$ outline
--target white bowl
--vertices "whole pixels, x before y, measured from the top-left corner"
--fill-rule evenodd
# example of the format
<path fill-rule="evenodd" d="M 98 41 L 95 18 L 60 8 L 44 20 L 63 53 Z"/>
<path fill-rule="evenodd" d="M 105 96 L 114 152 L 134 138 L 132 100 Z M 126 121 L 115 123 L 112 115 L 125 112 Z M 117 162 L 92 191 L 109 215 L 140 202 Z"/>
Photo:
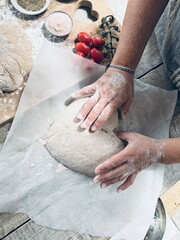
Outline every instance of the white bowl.
<path fill-rule="evenodd" d="M 73 26 L 73 21 L 69 14 L 65 12 L 61 11 L 55 11 L 53 12 L 52 12 L 46 17 L 45 24 L 46 29 L 53 35 L 59 37 L 64 37 L 68 35 L 70 33 Z M 53 23 L 54 25 L 54 30 L 52 26 L 48 24 Z M 58 31 L 59 29 L 59 33 Z M 66 24 L 68 25 L 65 25 Z"/>
<path fill-rule="evenodd" d="M 51 0 L 46 0 L 46 3 L 45 4 L 40 10 L 36 11 L 30 11 L 26 10 L 20 6 L 17 2 L 17 0 L 11 0 L 11 2 L 15 9 L 24 14 L 29 15 L 37 15 L 42 13 L 47 9 L 49 5 Z"/>

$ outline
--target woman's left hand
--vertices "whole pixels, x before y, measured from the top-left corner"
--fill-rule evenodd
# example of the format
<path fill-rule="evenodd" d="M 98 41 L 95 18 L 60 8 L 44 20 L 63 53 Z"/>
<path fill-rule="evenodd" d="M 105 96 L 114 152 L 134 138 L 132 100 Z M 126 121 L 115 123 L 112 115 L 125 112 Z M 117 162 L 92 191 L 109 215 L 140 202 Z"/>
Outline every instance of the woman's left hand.
<path fill-rule="evenodd" d="M 118 187 L 117 191 L 124 190 L 132 185 L 138 173 L 139 172 L 153 163 L 161 162 L 164 154 L 163 145 L 160 141 L 151 138 L 137 133 L 129 132 L 116 132 L 116 135 L 122 139 L 128 142 L 128 145 L 120 152 L 104 162 L 95 169 L 95 173 L 98 175 L 94 179 L 94 183 L 100 183 L 101 187 L 104 188 L 112 184 L 116 183 L 120 181 L 125 181 Z"/>

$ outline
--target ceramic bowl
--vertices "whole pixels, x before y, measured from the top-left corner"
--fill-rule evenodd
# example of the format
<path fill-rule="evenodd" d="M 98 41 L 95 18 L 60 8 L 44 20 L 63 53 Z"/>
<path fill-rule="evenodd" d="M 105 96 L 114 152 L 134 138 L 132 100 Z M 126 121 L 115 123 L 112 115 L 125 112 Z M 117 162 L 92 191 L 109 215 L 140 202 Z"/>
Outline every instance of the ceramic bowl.
<path fill-rule="evenodd" d="M 68 35 L 70 33 L 73 26 L 73 22 L 71 17 L 66 12 L 60 11 L 53 11 L 55 12 L 51 12 L 47 17 L 45 21 L 45 26 L 48 31 L 49 32 L 53 35 L 57 37 L 64 37 Z"/>
<path fill-rule="evenodd" d="M 30 11 L 23 8 L 18 4 L 17 0 L 11 0 L 11 2 L 14 8 L 20 12 L 26 15 L 37 15 L 42 13 L 47 9 L 49 5 L 51 0 L 46 0 L 46 3 L 45 4 L 40 10 L 36 11 Z"/>

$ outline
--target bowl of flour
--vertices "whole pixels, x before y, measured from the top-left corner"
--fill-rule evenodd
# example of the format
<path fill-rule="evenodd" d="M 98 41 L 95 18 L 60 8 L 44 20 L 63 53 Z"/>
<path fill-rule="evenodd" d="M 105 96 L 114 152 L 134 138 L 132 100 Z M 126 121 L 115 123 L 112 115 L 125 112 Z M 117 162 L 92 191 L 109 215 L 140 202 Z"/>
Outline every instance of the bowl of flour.
<path fill-rule="evenodd" d="M 45 21 L 45 26 L 48 31 L 53 35 L 58 37 L 62 37 L 67 36 L 70 32 L 73 26 L 73 22 L 71 17 L 65 12 L 61 11 L 53 11 L 55 12 L 51 12 L 47 17 Z"/>

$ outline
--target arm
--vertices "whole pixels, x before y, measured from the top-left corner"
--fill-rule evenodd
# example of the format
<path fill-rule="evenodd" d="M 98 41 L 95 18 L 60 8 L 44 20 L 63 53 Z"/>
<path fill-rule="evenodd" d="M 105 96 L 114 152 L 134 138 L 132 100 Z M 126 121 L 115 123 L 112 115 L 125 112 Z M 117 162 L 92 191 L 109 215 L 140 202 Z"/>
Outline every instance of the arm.
<path fill-rule="evenodd" d="M 124 181 L 118 188 L 118 190 L 124 190 L 130 186 L 134 181 L 137 174 L 142 170 L 154 163 L 155 164 L 160 163 L 165 164 L 180 163 L 180 138 L 169 139 L 157 140 L 147 137 L 137 133 L 117 132 L 116 135 L 122 139 L 128 142 L 128 145 L 120 152 L 104 162 L 97 167 L 95 171 L 97 175 L 94 179 L 95 183 L 101 183 L 101 187 L 103 188 L 120 181 Z"/>
<path fill-rule="evenodd" d="M 73 99 L 89 94 L 94 94 L 87 101 L 77 114 L 76 118 L 82 122 L 80 126 L 85 129 L 90 127 L 93 132 L 104 124 L 104 123 L 118 107 L 121 107 L 122 116 L 125 116 L 128 111 L 133 100 L 133 95 L 134 91 L 133 86 L 133 75 L 129 73 L 110 67 L 96 82 L 72 94 Z M 142 55 L 143 51 L 150 36 L 167 3 L 169 0 L 129 0 L 126 12 L 120 40 L 118 44 L 117 50 L 111 64 L 120 65 L 134 69 L 136 68 Z"/>
<path fill-rule="evenodd" d="M 128 3 L 126 12 L 123 24 L 120 40 L 117 49 L 116 53 L 112 61 L 112 64 L 122 65 L 129 68 L 136 69 L 148 40 L 168 2 L 168 0 L 129 0 Z"/>
<path fill-rule="evenodd" d="M 164 155 L 160 162 L 164 164 L 167 164 L 180 163 L 180 138 L 173 138 L 171 139 L 159 140 L 159 143 L 163 145 L 164 153 Z"/>

